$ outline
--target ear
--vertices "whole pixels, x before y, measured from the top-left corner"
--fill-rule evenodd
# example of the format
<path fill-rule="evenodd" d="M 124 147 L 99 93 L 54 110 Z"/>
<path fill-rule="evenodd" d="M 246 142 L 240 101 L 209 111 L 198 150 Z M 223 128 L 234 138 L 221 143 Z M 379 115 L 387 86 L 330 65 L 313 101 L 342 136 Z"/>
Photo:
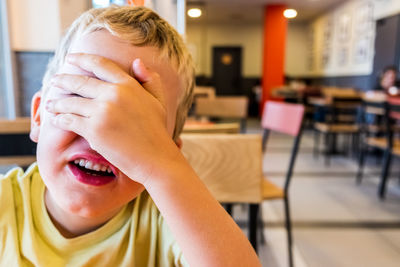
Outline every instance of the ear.
<path fill-rule="evenodd" d="M 37 143 L 38 141 L 39 134 L 40 130 L 40 111 L 41 95 L 41 91 L 37 91 L 34 95 L 32 99 L 31 106 L 31 125 L 30 138 L 32 141 Z"/>
<path fill-rule="evenodd" d="M 179 149 L 183 149 L 182 148 L 183 143 L 181 138 L 179 136 L 175 141 L 176 144 Z"/>

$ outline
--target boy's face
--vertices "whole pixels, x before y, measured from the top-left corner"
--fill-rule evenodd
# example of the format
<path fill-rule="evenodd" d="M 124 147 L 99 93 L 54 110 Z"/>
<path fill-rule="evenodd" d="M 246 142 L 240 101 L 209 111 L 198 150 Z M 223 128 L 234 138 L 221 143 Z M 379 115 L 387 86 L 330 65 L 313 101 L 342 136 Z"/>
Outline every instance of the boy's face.
<path fill-rule="evenodd" d="M 135 198 L 144 189 L 142 185 L 135 182 L 121 173 L 118 177 L 101 185 L 92 185 L 79 181 L 68 165 L 77 157 L 102 163 L 102 156 L 92 150 L 86 140 L 73 132 L 64 131 L 56 127 L 50 122 L 50 118 L 54 115 L 46 111 L 43 107 L 46 100 L 67 97 L 66 92 L 52 86 L 41 101 L 39 107 L 40 94 L 34 96 L 32 108 L 32 118 L 33 124 L 31 134 L 31 139 L 38 143 L 37 150 L 37 160 L 41 175 L 45 183 L 49 193 L 46 199 L 65 212 L 88 218 L 103 217 L 114 214 L 125 204 Z M 126 73 L 132 73 L 131 68 L 133 60 L 140 57 L 145 66 L 158 73 L 165 88 L 164 96 L 166 100 L 167 122 L 167 128 L 172 138 L 179 97 L 182 89 L 177 73 L 167 61 L 160 59 L 158 49 L 151 47 L 135 47 L 112 35 L 107 30 L 101 30 L 80 37 L 74 40 L 70 48 L 69 53 L 80 53 L 95 54 L 110 59 L 120 66 Z M 57 71 L 60 73 L 75 74 L 92 76 L 94 75 L 70 64 L 66 63 Z M 157 133 L 153 133 L 156 139 Z"/>

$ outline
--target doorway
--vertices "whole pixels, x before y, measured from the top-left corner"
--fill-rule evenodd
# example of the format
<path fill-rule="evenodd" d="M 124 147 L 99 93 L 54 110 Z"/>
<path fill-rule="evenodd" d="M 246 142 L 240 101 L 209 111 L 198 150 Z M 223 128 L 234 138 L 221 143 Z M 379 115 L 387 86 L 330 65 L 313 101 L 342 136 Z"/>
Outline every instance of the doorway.
<path fill-rule="evenodd" d="M 213 47 L 213 80 L 217 95 L 241 95 L 241 87 L 242 77 L 241 73 L 242 53 L 242 47 Z"/>

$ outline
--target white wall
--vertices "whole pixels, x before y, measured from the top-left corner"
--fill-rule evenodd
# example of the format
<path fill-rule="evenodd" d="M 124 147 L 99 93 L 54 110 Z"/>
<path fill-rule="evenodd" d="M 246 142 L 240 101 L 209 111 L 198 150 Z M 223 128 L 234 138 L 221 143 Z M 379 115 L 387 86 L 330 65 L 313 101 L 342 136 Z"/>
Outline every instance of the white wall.
<path fill-rule="evenodd" d="M 54 50 L 58 42 L 61 33 L 59 17 L 59 8 L 58 1 L 50 0 L 38 0 L 34 1 L 16 0 L 8 1 L 9 5 L 9 14 L 11 33 L 11 46 L 13 50 L 44 51 Z"/>
<path fill-rule="evenodd" d="M 374 3 L 375 8 L 374 15 L 374 16 L 376 20 L 398 14 L 400 13 L 400 1 L 398 0 L 375 0 Z"/>
<path fill-rule="evenodd" d="M 288 26 L 288 29 L 286 43 L 285 66 L 285 74 L 291 77 L 296 77 L 304 75 L 307 68 L 307 56 L 309 52 L 308 37 L 309 29 L 307 24 L 291 22 Z"/>
<path fill-rule="evenodd" d="M 263 42 L 262 38 L 263 30 L 262 25 L 254 24 L 249 24 L 245 25 L 241 24 L 225 24 L 197 25 L 193 23 L 187 25 L 186 37 L 189 48 L 192 52 L 196 65 L 197 75 L 201 75 L 212 76 L 212 46 L 242 46 L 242 76 L 253 76 L 260 77 L 262 72 L 262 50 Z"/>
<path fill-rule="evenodd" d="M 37 0 L 33 1 L 19 0 L 8 0 L 11 38 L 11 46 L 14 51 L 54 51 L 65 28 L 69 26 L 73 20 L 83 12 L 88 9 L 88 1 L 84 0 Z"/>

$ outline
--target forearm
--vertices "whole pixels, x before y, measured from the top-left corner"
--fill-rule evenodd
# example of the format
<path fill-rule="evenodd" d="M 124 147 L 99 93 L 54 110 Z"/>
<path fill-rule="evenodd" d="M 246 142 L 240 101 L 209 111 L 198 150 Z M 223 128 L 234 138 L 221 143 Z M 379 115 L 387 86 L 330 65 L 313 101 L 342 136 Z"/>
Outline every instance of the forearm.
<path fill-rule="evenodd" d="M 182 250 L 185 257 L 191 266 L 261 266 L 256 254 L 251 245 L 241 230 L 221 206 L 214 198 L 183 157 L 182 155 L 177 155 L 175 159 L 167 165 L 169 165 L 157 179 L 149 179 L 146 188 L 162 214 Z"/>

